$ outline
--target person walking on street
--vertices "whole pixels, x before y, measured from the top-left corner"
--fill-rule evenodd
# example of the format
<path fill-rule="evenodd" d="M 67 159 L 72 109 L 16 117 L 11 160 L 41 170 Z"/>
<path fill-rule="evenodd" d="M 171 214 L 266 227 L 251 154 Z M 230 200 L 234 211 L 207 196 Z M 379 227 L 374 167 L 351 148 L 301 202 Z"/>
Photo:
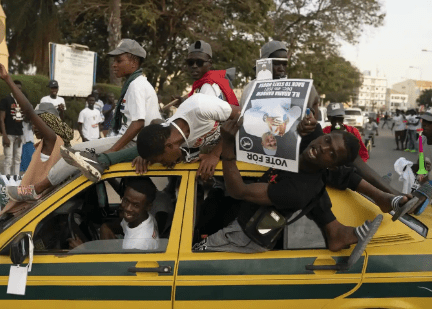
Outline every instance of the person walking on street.
<path fill-rule="evenodd" d="M 93 140 L 100 139 L 100 125 L 103 121 L 100 111 L 94 108 L 95 104 L 95 98 L 92 94 L 87 97 L 87 107 L 82 110 L 79 115 L 78 120 L 78 130 L 83 142 Z"/>
<path fill-rule="evenodd" d="M 48 85 L 46 86 L 50 88 L 50 95 L 43 97 L 40 101 L 40 103 L 52 103 L 57 109 L 59 113 L 61 120 L 65 121 L 64 120 L 64 111 L 66 110 L 66 106 L 64 98 L 57 95 L 58 94 L 59 86 L 57 81 L 55 80 L 50 80 Z"/>
<path fill-rule="evenodd" d="M 390 130 L 389 119 L 390 118 L 388 112 L 386 112 L 384 116 L 384 118 L 382 128 L 383 129 L 386 124 L 387 126 Z"/>
<path fill-rule="evenodd" d="M 394 122 L 392 128 L 393 129 L 394 127 L 395 131 L 396 150 L 403 150 L 404 135 L 405 129 L 404 116 L 401 114 L 399 109 L 396 109 L 396 114 L 393 118 Z M 400 146 L 399 148 L 399 144 L 400 142 Z"/>
<path fill-rule="evenodd" d="M 408 115 L 407 118 L 408 123 L 407 128 L 407 143 L 405 151 L 414 152 L 416 152 L 416 133 L 417 135 L 416 129 L 418 125 L 420 120 L 418 119 L 416 114 L 414 110 L 411 110 Z"/>
<path fill-rule="evenodd" d="M 12 93 L 11 93 L 0 101 L 0 127 L 3 138 L 4 155 L 5 157 L 3 167 L 3 173 L 6 175 L 10 174 L 19 176 L 22 151 L 23 125 L 22 127 L 23 115 L 21 109 Z M 14 83 L 21 91 L 22 85 L 20 81 L 14 81 Z"/>

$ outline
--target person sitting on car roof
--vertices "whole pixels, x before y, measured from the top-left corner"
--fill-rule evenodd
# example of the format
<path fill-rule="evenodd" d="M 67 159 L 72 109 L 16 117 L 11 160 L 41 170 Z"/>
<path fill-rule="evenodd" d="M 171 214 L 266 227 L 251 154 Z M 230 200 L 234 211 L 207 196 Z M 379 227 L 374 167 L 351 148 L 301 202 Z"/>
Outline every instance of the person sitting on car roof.
<path fill-rule="evenodd" d="M 411 198 L 406 196 L 394 196 L 378 190 L 362 179 L 351 168 L 340 167 L 352 161 L 358 156 L 359 142 L 355 136 L 344 131 L 336 131 L 324 136 L 319 128 L 302 139 L 299 163 L 299 173 L 270 169 L 264 174 L 258 183 L 248 184 L 244 183 L 236 165 L 235 146 L 235 135 L 241 124 L 237 123 L 238 115 L 234 120 L 226 122 L 221 129 L 223 145 L 222 159 L 225 184 L 229 194 L 234 198 L 245 201 L 236 219 L 226 227 L 208 237 L 194 246 L 194 250 L 239 252 L 244 253 L 263 252 L 273 248 L 285 224 L 280 224 L 281 218 L 288 218 L 297 210 L 309 211 L 310 216 L 324 228 L 328 242 L 328 248 L 332 251 L 338 251 L 352 244 L 358 243 L 352 255 L 359 259 L 367 244 L 376 232 L 382 220 L 382 215 L 378 215 L 372 222 L 367 221 L 361 226 L 356 228 L 343 225 L 337 221 L 331 210 L 331 202 L 325 190 L 326 183 L 331 183 L 341 189 L 349 187 L 372 197 L 385 213 L 392 209 L 399 210 Z M 305 117 L 304 122 L 311 124 L 315 119 Z"/>
<path fill-rule="evenodd" d="M 136 166 L 138 173 L 146 173 L 149 163 L 159 163 L 171 168 L 180 162 L 196 162 L 202 158 L 200 151 L 203 147 L 215 147 L 220 139 L 220 123 L 234 117 L 241 109 L 237 106 L 232 105 L 215 97 L 201 94 L 195 94 L 182 103 L 175 114 L 165 122 L 157 124 L 152 124 L 142 129 L 137 138 L 137 147 L 132 148 L 112 153 L 106 153 L 97 155 L 86 152 L 62 149 L 62 155 L 68 163 L 72 164 L 80 169 L 86 177 L 95 182 L 99 180 L 103 171 L 113 164 L 133 161 L 133 166 Z M 214 160 L 216 164 L 206 165 L 201 163 L 196 175 L 206 180 L 213 176 L 215 166 L 219 160 L 220 153 L 211 156 L 210 160 Z"/>
<path fill-rule="evenodd" d="M 122 243 L 122 249 L 138 249 L 142 250 L 157 249 L 159 236 L 157 223 L 153 215 L 149 213 L 151 209 L 156 196 L 157 189 L 153 182 L 148 178 L 138 177 L 132 177 L 125 180 L 125 190 L 121 202 L 120 211 L 118 220 L 102 224 L 100 230 L 100 239 L 104 240 L 113 239 L 117 239 L 117 235 L 121 234 L 125 236 Z M 68 239 L 70 248 L 74 248 L 84 243 L 76 234 L 74 239 Z"/>
<path fill-rule="evenodd" d="M 335 130 L 344 130 L 352 134 L 358 138 L 360 145 L 359 155 L 365 163 L 369 159 L 369 155 L 367 150 L 363 142 L 360 134 L 358 130 L 354 127 L 347 125 L 343 124 L 344 121 L 345 111 L 342 103 L 330 103 L 327 107 L 327 114 L 330 121 L 331 125 L 324 128 L 323 129 L 324 134 L 327 134 Z"/>

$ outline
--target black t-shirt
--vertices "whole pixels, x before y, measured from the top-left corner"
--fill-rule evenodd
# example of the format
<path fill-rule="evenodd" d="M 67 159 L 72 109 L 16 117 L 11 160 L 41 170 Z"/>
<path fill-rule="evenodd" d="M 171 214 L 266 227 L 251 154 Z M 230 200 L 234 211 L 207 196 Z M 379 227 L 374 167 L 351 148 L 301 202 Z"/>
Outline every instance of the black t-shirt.
<path fill-rule="evenodd" d="M 295 212 L 308 206 L 311 201 L 322 192 L 323 187 L 327 184 L 342 190 L 349 188 L 355 190 L 360 182 L 362 178 L 356 173 L 354 168 L 342 166 L 337 169 L 332 171 L 324 169 L 315 173 L 306 173 L 299 171 L 299 173 L 270 169 L 257 181 L 269 184 L 267 194 L 273 205 L 283 215 L 288 218 Z M 250 219 L 260 207 L 260 205 L 248 202 L 243 202 L 237 219 L 241 226 L 244 228 Z M 317 126 L 315 132 L 303 138 L 300 145 L 300 152 L 306 149 L 311 141 L 323 134 L 320 126 Z M 326 204 L 329 209 L 331 206 L 331 201 L 326 193 L 322 195 L 322 201 L 318 200 L 312 202 L 317 205 L 312 207 L 318 206 L 322 203 Z"/>
<path fill-rule="evenodd" d="M 8 95 L 7 97 L 3 98 L 0 102 L 0 110 L 5 112 L 5 126 L 7 135 L 23 135 L 22 123 L 23 119 L 23 115 L 21 109 L 12 96 Z"/>

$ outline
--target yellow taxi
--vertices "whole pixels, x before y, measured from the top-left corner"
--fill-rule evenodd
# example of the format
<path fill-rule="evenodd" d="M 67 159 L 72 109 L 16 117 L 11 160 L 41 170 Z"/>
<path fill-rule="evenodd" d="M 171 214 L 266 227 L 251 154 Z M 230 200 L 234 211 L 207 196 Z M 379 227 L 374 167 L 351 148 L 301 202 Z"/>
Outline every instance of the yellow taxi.
<path fill-rule="evenodd" d="M 123 250 L 116 240 L 99 240 L 98 231 L 100 225 L 114 217 L 119 206 L 119 198 L 111 183 L 125 177 L 137 177 L 129 163 L 114 165 L 104 174 L 101 182 L 93 184 L 83 176 L 76 177 L 58 188 L 18 218 L 0 217 L 0 308 L 63 308 L 99 308 L 103 309 L 134 308 L 237 308 L 345 308 L 432 308 L 432 235 L 427 231 L 432 225 L 432 209 L 427 209 L 419 218 L 406 215 L 399 221 L 392 223 L 390 215 L 385 214 L 383 222 L 361 258 L 348 269 L 339 269 L 335 266 L 346 261 L 353 248 L 334 253 L 326 249 L 325 241 L 317 226 L 306 217 L 285 228 L 280 246 L 270 252 L 251 254 L 208 252 L 193 252 L 192 248 L 200 203 L 196 178 L 197 164 L 180 164 L 170 171 L 158 165 L 152 166 L 148 174 L 161 191 L 169 177 L 175 180 L 178 188 L 172 213 L 159 229 L 161 233 L 157 250 Z M 357 226 L 380 213 L 379 208 L 355 192 L 328 189 L 335 215 L 343 224 Z M 34 244 L 33 268 L 28 276 L 25 295 L 6 294 L 11 262 L 21 259 L 28 264 L 28 233 L 32 236 Z M 242 175 L 251 178 L 261 176 L 265 168 L 249 164 L 237 163 Z M 70 251 L 67 239 L 79 232 L 87 235 L 88 241 Z M 214 177 L 222 178 L 222 166 L 220 162 Z"/>

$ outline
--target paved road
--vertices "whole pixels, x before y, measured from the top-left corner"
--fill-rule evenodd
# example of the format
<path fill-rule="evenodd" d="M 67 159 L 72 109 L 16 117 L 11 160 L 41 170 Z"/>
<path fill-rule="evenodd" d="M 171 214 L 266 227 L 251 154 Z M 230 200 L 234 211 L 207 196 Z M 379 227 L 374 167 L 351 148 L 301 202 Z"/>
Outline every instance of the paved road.
<path fill-rule="evenodd" d="M 375 139 L 375 143 L 376 147 L 371 150 L 370 158 L 367 163 L 380 175 L 385 175 L 390 172 L 392 173 L 391 186 L 398 190 L 402 190 L 402 182 L 398 181 L 399 176 L 394 169 L 394 163 L 397 159 L 401 157 L 405 157 L 406 159 L 415 163 L 418 159 L 418 153 L 413 153 L 393 150 L 397 147 L 396 146 L 394 135 L 394 132 L 390 131 L 387 127 L 384 129 L 379 128 L 379 135 Z"/>

